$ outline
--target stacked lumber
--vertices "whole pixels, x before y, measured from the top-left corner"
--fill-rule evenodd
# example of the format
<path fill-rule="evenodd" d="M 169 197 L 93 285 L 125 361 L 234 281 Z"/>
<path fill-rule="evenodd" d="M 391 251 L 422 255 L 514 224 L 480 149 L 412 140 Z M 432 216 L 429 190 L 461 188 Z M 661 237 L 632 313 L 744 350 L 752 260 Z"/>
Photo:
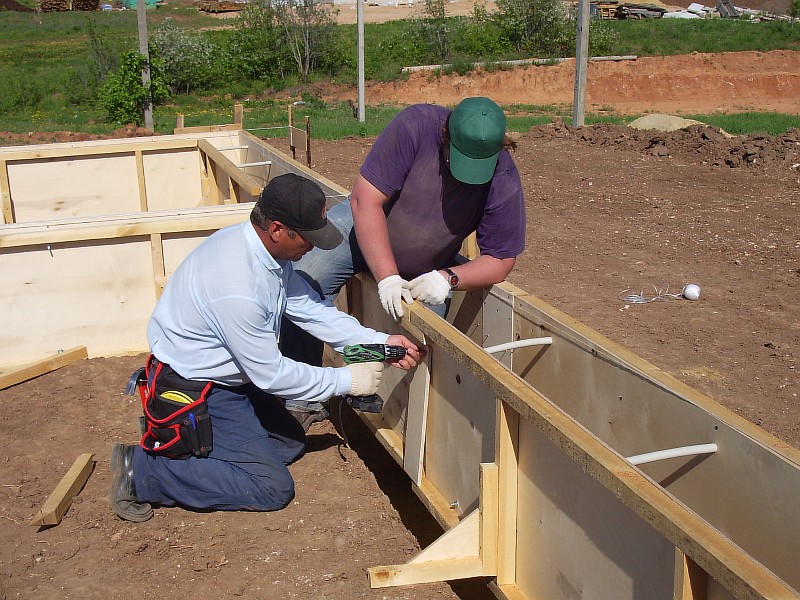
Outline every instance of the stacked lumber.
<path fill-rule="evenodd" d="M 99 0 L 72 0 L 72 11 L 94 11 L 98 10 L 99 6 Z"/>
<path fill-rule="evenodd" d="M 70 0 L 40 0 L 39 5 L 39 10 L 42 12 L 58 12 L 69 11 L 71 8 L 71 4 Z"/>
<path fill-rule="evenodd" d="M 217 13 L 224 12 L 241 11 L 246 3 L 247 2 L 238 2 L 230 0 L 201 0 L 197 5 L 199 10 L 205 12 Z"/>

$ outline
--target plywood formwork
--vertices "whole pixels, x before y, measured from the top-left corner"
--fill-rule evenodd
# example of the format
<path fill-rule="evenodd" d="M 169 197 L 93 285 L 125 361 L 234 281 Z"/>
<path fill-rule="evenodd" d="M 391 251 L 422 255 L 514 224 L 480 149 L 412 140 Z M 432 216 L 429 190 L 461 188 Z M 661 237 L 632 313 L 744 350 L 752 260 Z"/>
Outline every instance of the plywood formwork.
<path fill-rule="evenodd" d="M 485 291 L 455 294 L 446 321 L 415 303 L 400 323 L 393 323 L 381 308 L 373 280 L 360 274 L 339 297 L 340 304 L 373 328 L 405 334 L 428 347 L 426 361 L 411 373 L 387 369 L 379 391 L 386 401 L 383 413 L 360 416 L 411 478 L 415 490 L 447 532 L 406 565 L 375 566 L 370 572 L 374 587 L 481 576 L 490 578 L 499 598 L 669 599 L 799 598 L 800 580 L 800 453 L 536 298 L 504 283 Z M 243 131 L 222 131 L 121 141 L 0 150 L 0 181 L 6 225 L 0 226 L 0 265 L 6 278 L 0 301 L 4 321 L 0 364 L 49 360 L 60 349 L 85 345 L 90 357 L 146 351 L 145 324 L 167 279 L 187 253 L 215 229 L 246 219 L 260 186 L 274 176 L 291 171 L 316 179 L 333 203 L 347 192 Z M 648 462 L 637 456 L 664 449 L 683 449 L 689 455 Z M 82 188 L 74 174 L 98 180 Z M 114 181 L 136 188 L 115 194 Z M 45 195 L 31 178 L 53 190 Z M 119 177 L 106 177 L 112 164 Z M 167 165 L 182 172 L 170 177 Z"/>
<path fill-rule="evenodd" d="M 616 600 L 627 598 L 799 598 L 800 574 L 796 567 L 800 551 L 800 453 L 562 313 L 505 283 L 485 293 L 458 294 L 446 321 L 413 304 L 400 327 L 429 345 L 429 386 L 425 419 L 407 410 L 391 407 L 391 419 L 363 415 L 379 438 L 383 438 L 415 481 L 415 489 L 448 531 L 431 552 L 425 551 L 407 564 L 371 568 L 372 586 L 399 585 L 462 577 L 491 576 L 498 597 L 533 598 L 589 597 Z M 370 326 L 393 327 L 378 308 L 373 286 L 363 282 L 352 291 L 362 297 L 347 300 Z M 716 451 L 635 465 L 625 457 L 698 444 L 716 444 Z M 532 338 L 550 338 L 552 343 L 487 354 L 483 347 Z M 482 466 L 497 468 L 497 488 L 481 483 Z M 409 465 L 406 452 L 422 457 L 421 465 Z M 396 403 L 395 381 L 383 392 Z"/>
<path fill-rule="evenodd" d="M 119 140 L 0 148 L 0 187 L 5 225 L 0 225 L 0 269 L 5 280 L 0 295 L 0 314 L 5 315 L 0 347 L 0 366 L 5 374 L 15 366 L 43 360 L 71 347 L 86 346 L 90 358 L 146 351 L 145 325 L 169 276 L 191 250 L 216 229 L 246 220 L 261 189 L 271 178 L 292 171 L 317 179 L 333 203 L 346 192 L 245 131 L 221 131 Z"/>

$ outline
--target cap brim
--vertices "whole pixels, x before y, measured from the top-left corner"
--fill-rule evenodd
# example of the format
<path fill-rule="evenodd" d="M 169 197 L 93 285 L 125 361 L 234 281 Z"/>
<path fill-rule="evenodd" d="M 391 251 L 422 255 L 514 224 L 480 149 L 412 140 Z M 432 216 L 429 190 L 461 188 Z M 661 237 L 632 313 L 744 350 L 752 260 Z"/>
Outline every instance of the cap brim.
<path fill-rule="evenodd" d="M 491 180 L 496 167 L 499 155 L 499 151 L 492 156 L 485 158 L 473 158 L 462 154 L 451 142 L 450 147 L 450 171 L 455 178 L 464 183 L 476 185 L 484 184 Z"/>
<path fill-rule="evenodd" d="M 309 231 L 297 230 L 302 237 L 314 246 L 324 250 L 330 250 L 336 247 L 343 241 L 343 237 L 339 230 L 331 223 L 327 222 L 325 226 L 319 229 Z"/>

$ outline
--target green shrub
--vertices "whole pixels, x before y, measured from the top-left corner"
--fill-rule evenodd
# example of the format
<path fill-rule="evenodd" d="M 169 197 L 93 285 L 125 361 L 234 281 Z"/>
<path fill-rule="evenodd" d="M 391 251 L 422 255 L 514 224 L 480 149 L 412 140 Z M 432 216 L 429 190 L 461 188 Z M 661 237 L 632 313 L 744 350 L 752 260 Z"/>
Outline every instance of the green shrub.
<path fill-rule="evenodd" d="M 157 62 L 151 62 L 151 83 L 148 90 L 142 83 L 142 69 L 145 63 L 145 57 L 136 52 L 130 51 L 122 53 L 117 71 L 107 77 L 99 92 L 100 101 L 106 112 L 107 121 L 122 124 L 135 123 L 139 125 L 143 122 L 145 106 L 149 99 L 152 103 L 153 107 L 170 96 L 159 72 Z"/>

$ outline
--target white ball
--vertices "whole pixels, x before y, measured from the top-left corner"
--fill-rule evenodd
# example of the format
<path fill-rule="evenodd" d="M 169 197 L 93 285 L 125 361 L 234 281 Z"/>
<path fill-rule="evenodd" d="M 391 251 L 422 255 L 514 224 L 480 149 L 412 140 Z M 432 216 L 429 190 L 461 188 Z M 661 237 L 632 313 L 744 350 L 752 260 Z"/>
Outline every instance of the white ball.
<path fill-rule="evenodd" d="M 682 293 L 685 298 L 693 301 L 698 299 L 700 295 L 701 289 L 698 285 L 694 284 L 689 284 L 684 287 Z"/>

